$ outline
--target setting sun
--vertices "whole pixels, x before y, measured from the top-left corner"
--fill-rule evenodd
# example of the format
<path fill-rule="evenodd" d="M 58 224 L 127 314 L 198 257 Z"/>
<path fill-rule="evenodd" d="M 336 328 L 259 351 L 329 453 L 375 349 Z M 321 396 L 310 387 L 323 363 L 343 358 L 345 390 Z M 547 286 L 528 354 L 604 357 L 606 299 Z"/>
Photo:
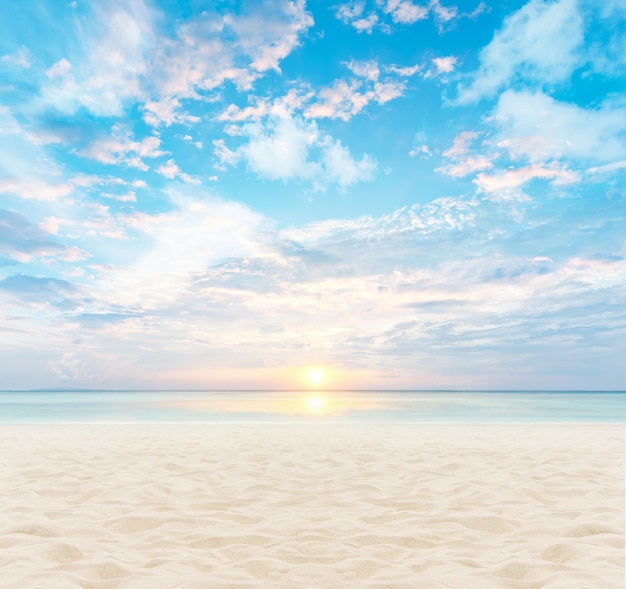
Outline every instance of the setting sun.
<path fill-rule="evenodd" d="M 324 370 L 320 367 L 311 367 L 307 372 L 307 379 L 310 385 L 317 386 L 323 384 L 326 379 L 326 375 Z"/>

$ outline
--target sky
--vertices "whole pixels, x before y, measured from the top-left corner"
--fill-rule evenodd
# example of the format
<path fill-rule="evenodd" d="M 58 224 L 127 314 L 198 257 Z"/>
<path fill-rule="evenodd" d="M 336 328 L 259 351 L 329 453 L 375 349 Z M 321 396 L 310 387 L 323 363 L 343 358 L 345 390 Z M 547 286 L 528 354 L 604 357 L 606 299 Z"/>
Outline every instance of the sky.
<path fill-rule="evenodd" d="M 3 0 L 0 13 L 0 389 L 65 388 L 148 389 L 295 389 L 309 386 L 342 389 L 522 389 L 624 390 L 626 377 L 626 13 L 622 0 L 475 0 L 237 1 Z"/>

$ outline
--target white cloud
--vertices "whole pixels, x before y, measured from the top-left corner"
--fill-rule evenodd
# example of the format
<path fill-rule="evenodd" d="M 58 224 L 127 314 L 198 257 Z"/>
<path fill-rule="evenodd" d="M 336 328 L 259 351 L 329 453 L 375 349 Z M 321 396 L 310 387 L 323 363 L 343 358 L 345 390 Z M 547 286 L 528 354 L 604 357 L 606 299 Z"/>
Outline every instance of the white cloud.
<path fill-rule="evenodd" d="M 608 163 L 626 158 L 626 106 L 608 101 L 594 109 L 585 109 L 573 104 L 558 101 L 540 92 L 524 92 L 506 91 L 501 96 L 491 119 L 498 130 L 498 146 L 506 150 L 514 159 L 527 159 L 533 162 L 562 158 L 602 163 Z"/>
<path fill-rule="evenodd" d="M 357 78 L 349 83 L 344 80 L 337 80 L 332 86 L 323 88 L 318 93 L 316 97 L 317 101 L 306 108 L 303 115 L 307 118 L 337 118 L 346 121 L 363 110 L 371 102 L 382 104 L 401 96 L 405 90 L 404 82 L 392 80 L 370 83 Z"/>
<path fill-rule="evenodd" d="M 464 131 L 455 137 L 452 147 L 445 151 L 442 155 L 454 161 L 434 170 L 452 177 L 463 177 L 473 173 L 491 168 L 493 165 L 492 161 L 484 155 L 478 154 L 473 154 L 471 150 L 471 144 L 479 137 L 479 133 L 472 131 Z"/>
<path fill-rule="evenodd" d="M 119 126 L 113 128 L 112 136 L 98 139 L 94 141 L 81 151 L 79 155 L 107 164 L 121 164 L 144 171 L 150 168 L 143 162 L 142 158 L 156 158 L 167 154 L 167 152 L 160 149 L 161 140 L 155 136 L 146 137 L 140 141 L 131 140 L 130 132 Z"/>
<path fill-rule="evenodd" d="M 361 160 L 355 160 L 345 146 L 319 131 L 315 122 L 306 121 L 287 112 L 280 115 L 274 114 L 261 121 L 247 124 L 242 127 L 242 134 L 248 138 L 248 142 L 234 150 L 227 148 L 222 140 L 214 141 L 217 156 L 223 163 L 234 164 L 241 160 L 245 161 L 248 167 L 259 176 L 273 180 L 302 180 L 312 182 L 316 189 L 323 189 L 329 183 L 336 183 L 343 187 L 372 178 L 376 167 L 375 161 L 369 156 L 365 155 Z"/>
<path fill-rule="evenodd" d="M 183 185 L 172 185 L 166 191 L 174 207 L 170 212 L 158 214 L 133 213 L 118 216 L 117 223 L 143 237 L 144 243 L 141 253 L 122 267 L 109 267 L 93 285 L 101 304 L 153 313 L 164 313 L 193 287 L 193 282 L 209 268 L 231 258 L 264 257 L 267 247 L 267 234 L 272 232 L 272 223 L 259 213 L 240 203 L 221 199 L 201 189 L 193 188 L 193 193 Z M 178 311 L 185 309 L 195 315 L 199 309 L 181 306 L 172 319 L 187 321 Z"/>
<path fill-rule="evenodd" d="M 144 118 L 145 122 L 153 127 L 157 127 L 162 124 L 169 126 L 175 123 L 180 124 L 194 124 L 200 121 L 199 117 L 180 112 L 180 101 L 173 97 L 169 97 L 156 101 L 149 101 L 145 103 L 143 107 L 145 111 Z"/>
<path fill-rule="evenodd" d="M 353 26 L 359 32 L 364 32 L 370 34 L 379 21 L 378 16 L 371 12 L 364 16 L 364 11 L 365 3 L 361 1 L 342 3 L 336 7 L 335 16 L 344 23 Z"/>
<path fill-rule="evenodd" d="M 58 78 L 62 79 L 69 75 L 72 69 L 71 63 L 67 59 L 63 58 L 54 64 L 54 65 L 44 72 L 48 78 L 53 79 Z"/>
<path fill-rule="evenodd" d="M 373 90 L 367 95 L 372 97 L 377 103 L 382 104 L 402 96 L 406 88 L 404 82 L 392 81 L 385 82 L 379 82 L 375 84 Z"/>
<path fill-rule="evenodd" d="M 455 137 L 452 147 L 447 150 L 443 153 L 444 156 L 450 158 L 458 158 L 467 154 L 470 150 L 470 145 L 479 135 L 478 133 L 471 131 L 464 131 Z"/>
<path fill-rule="evenodd" d="M 309 160 L 309 152 L 313 146 L 319 142 L 319 133 L 314 123 L 306 123 L 290 116 L 271 117 L 265 124 L 259 123 L 247 125 L 243 130 L 249 137 L 249 142 L 238 149 L 238 152 L 252 170 L 261 176 L 274 180 L 302 179 L 309 180 L 321 172 L 319 164 Z"/>
<path fill-rule="evenodd" d="M 127 183 L 120 178 L 112 176 L 103 176 L 92 174 L 79 173 L 70 180 L 71 183 L 82 188 L 89 188 L 95 185 L 124 185 Z"/>
<path fill-rule="evenodd" d="M 27 69 L 31 67 L 31 58 L 29 50 L 23 45 L 19 50 L 15 52 L 10 54 L 6 54 L 0 57 L 0 63 L 6 65 L 19 67 Z"/>
<path fill-rule="evenodd" d="M 371 33 L 376 26 L 385 33 L 391 33 L 393 29 L 392 25 L 410 25 L 426 19 L 431 15 L 440 33 L 445 29 L 448 24 L 461 17 L 474 18 L 486 10 L 486 6 L 483 2 L 470 14 L 459 14 L 458 6 L 443 6 L 439 0 L 432 0 L 423 4 L 409 0 L 376 0 L 371 2 L 359 1 L 346 2 L 335 7 L 335 15 L 337 19 L 353 27 L 359 32 Z M 366 9 L 368 3 L 370 8 Z"/>
<path fill-rule="evenodd" d="M 466 156 L 455 163 L 436 168 L 436 171 L 452 177 L 463 177 L 471 174 L 475 172 L 485 170 L 494 166 L 491 160 L 485 156 L 478 155 L 476 156 Z"/>
<path fill-rule="evenodd" d="M 342 21 L 347 23 L 359 18 L 362 17 L 365 5 L 365 1 L 354 1 L 338 5 L 335 12 L 335 16 Z"/>
<path fill-rule="evenodd" d="M 308 118 L 339 118 L 346 121 L 359 112 L 367 105 L 368 99 L 362 94 L 356 90 L 361 87 L 359 83 L 355 81 L 350 84 L 343 80 L 337 80 L 331 87 L 327 87 L 320 90 L 317 95 L 318 101 L 307 108 L 303 115 Z"/>
<path fill-rule="evenodd" d="M 344 23 L 352 26 L 359 32 L 371 33 L 376 26 L 380 26 L 385 32 L 390 32 L 390 26 L 382 21 L 385 17 L 390 18 L 394 24 L 413 24 L 428 17 L 428 8 L 408 0 L 377 0 L 376 4 L 380 11 L 379 15 L 375 10 L 365 11 L 365 3 L 360 1 L 341 4 L 336 7 L 335 16 Z"/>
<path fill-rule="evenodd" d="M 346 64 L 347 66 L 357 77 L 372 81 L 377 81 L 380 74 L 380 70 L 377 62 L 372 60 L 370 61 L 358 61 L 352 60 Z"/>
<path fill-rule="evenodd" d="M 538 164 L 531 165 L 518 168 L 512 168 L 498 174 L 492 174 L 480 173 L 474 181 L 480 189 L 489 193 L 497 193 L 497 192 L 518 187 L 534 179 L 541 179 L 550 180 L 552 184 L 556 185 L 573 183 L 580 181 L 580 176 L 574 172 L 557 164 L 546 166 Z"/>
<path fill-rule="evenodd" d="M 415 147 L 409 151 L 409 157 L 415 157 L 420 154 L 424 157 L 431 157 L 432 153 L 427 145 L 423 144 Z"/>
<path fill-rule="evenodd" d="M 366 154 L 359 162 L 353 159 L 348 149 L 338 141 L 334 141 L 329 144 L 324 146 L 323 153 L 323 167 L 327 175 L 328 180 L 336 182 L 342 187 L 348 186 L 358 182 L 372 180 L 377 167 L 374 159 Z"/>
<path fill-rule="evenodd" d="M 626 169 L 626 160 L 622 160 L 600 166 L 592 167 L 587 169 L 587 173 L 592 174 L 610 174 L 615 172 L 619 170 Z"/>
<path fill-rule="evenodd" d="M 305 10 L 305 0 L 283 0 L 273 3 L 267 3 L 257 7 L 253 13 L 236 17 L 225 15 L 224 22 L 238 35 L 238 44 L 252 59 L 251 65 L 256 71 L 263 72 L 271 69 L 279 71 L 279 63 L 295 48 L 300 44 L 299 36 L 314 24 L 312 16 Z"/>
<path fill-rule="evenodd" d="M 180 178 L 184 182 L 188 184 L 198 185 L 202 184 L 200 179 L 185 173 L 184 174 L 172 158 L 156 169 L 157 173 L 169 179 Z"/>
<path fill-rule="evenodd" d="M 81 106 L 95 114 L 104 116 L 121 115 L 127 103 L 139 100 L 144 94 L 142 79 L 149 67 L 148 56 L 154 44 L 153 11 L 141 0 L 128 4 L 115 0 L 91 6 L 90 19 L 80 23 L 78 29 L 82 44 L 82 54 L 78 63 L 73 59 L 62 58 L 46 72 L 51 81 L 43 87 L 41 99 L 45 104 L 51 104 L 63 112 L 73 112 Z"/>
<path fill-rule="evenodd" d="M 279 71 L 280 62 L 299 45 L 301 37 L 314 23 L 302 0 L 279 0 L 259 6 L 250 2 L 246 13 L 221 15 L 209 9 L 196 16 L 178 21 L 173 34 L 160 29 L 161 14 L 141 0 L 127 5 L 119 0 L 108 0 L 92 7 L 87 16 L 76 22 L 81 51 L 63 58 L 47 70 L 49 81 L 43 86 L 40 101 L 45 107 L 50 105 L 68 114 L 82 107 L 97 115 L 118 116 L 131 104 L 143 103 L 144 119 L 151 126 L 197 123 L 199 119 L 186 113 L 181 105 L 181 99 L 200 100 L 199 91 L 212 90 L 231 80 L 241 90 L 249 90 L 255 80 L 269 70 Z"/>
<path fill-rule="evenodd" d="M 400 76 L 404 77 L 408 77 L 412 76 L 421 71 L 423 66 L 417 63 L 416 65 L 408 67 L 391 66 L 387 66 L 385 69 Z"/>
<path fill-rule="evenodd" d="M 219 159 L 221 164 L 235 165 L 240 157 L 233 151 L 228 148 L 225 143 L 224 139 L 218 139 L 212 141 L 214 148 L 214 155 Z"/>
<path fill-rule="evenodd" d="M 505 20 L 502 28 L 495 34 L 493 40 L 480 52 L 480 67 L 472 76 L 473 80 L 466 86 L 459 87 L 458 102 L 462 104 L 474 102 L 483 98 L 490 98 L 505 86 L 515 82 L 522 76 L 525 83 L 552 84 L 567 80 L 578 63 L 579 57 L 577 53 L 583 41 L 583 20 L 578 10 L 576 0 L 531 0 L 526 5 Z"/>
<path fill-rule="evenodd" d="M 435 67 L 437 75 L 446 73 L 450 73 L 453 71 L 457 61 L 457 58 L 453 56 L 446 56 L 448 57 L 435 58 L 431 60 Z"/>
<path fill-rule="evenodd" d="M 131 190 L 123 194 L 114 194 L 105 192 L 101 192 L 100 195 L 102 197 L 107 198 L 121 202 L 133 202 L 133 203 L 137 201 L 135 192 Z"/>
<path fill-rule="evenodd" d="M 54 376 L 62 381 L 66 382 L 70 381 L 73 383 L 93 383 L 96 379 L 95 375 L 91 372 L 87 363 L 81 359 L 76 354 L 67 352 L 62 355 L 60 359 L 56 361 L 50 361 L 47 367 L 49 372 Z"/>
<path fill-rule="evenodd" d="M 371 34 L 373 29 L 379 21 L 378 15 L 374 14 L 369 14 L 368 16 L 361 18 L 355 20 L 351 22 L 352 26 L 359 32 L 365 32 Z"/>
<path fill-rule="evenodd" d="M 409 0 L 386 0 L 386 1 L 383 7 L 383 13 L 390 14 L 394 23 L 408 24 L 412 24 L 420 20 L 425 20 L 428 16 L 428 9 L 423 6 L 415 4 Z"/>
<path fill-rule="evenodd" d="M 445 24 L 455 19 L 458 15 L 458 8 L 455 6 L 443 6 L 439 0 L 431 0 L 429 7 L 431 12 L 432 12 L 437 23 L 440 31 L 444 28 Z"/>
<path fill-rule="evenodd" d="M 249 120 L 258 120 L 270 112 L 271 108 L 267 101 L 259 100 L 253 105 L 241 108 L 234 104 L 230 104 L 219 116 L 217 120 L 233 122 L 239 122 Z"/>
<path fill-rule="evenodd" d="M 29 179 L 9 177 L 0 177 L 0 193 L 9 194 L 14 194 L 22 198 L 27 199 L 41 201 L 54 201 L 61 197 L 69 195 L 74 191 L 74 187 L 70 183 L 61 182 L 49 183 L 39 179 Z"/>

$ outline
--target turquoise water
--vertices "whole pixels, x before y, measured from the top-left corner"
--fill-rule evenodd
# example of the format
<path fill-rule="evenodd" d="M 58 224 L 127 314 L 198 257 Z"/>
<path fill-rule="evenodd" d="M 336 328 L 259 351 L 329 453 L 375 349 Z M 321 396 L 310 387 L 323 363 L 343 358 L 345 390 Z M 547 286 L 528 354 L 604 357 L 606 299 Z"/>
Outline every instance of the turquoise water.
<path fill-rule="evenodd" d="M 367 391 L 359 392 L 337 391 L 261 391 L 210 391 L 39 391 L 35 392 L 0 392 L 0 423 L 145 422 L 291 422 L 295 421 L 354 422 L 382 421 L 391 422 L 547 422 L 626 423 L 626 392 L 515 392 Z"/>

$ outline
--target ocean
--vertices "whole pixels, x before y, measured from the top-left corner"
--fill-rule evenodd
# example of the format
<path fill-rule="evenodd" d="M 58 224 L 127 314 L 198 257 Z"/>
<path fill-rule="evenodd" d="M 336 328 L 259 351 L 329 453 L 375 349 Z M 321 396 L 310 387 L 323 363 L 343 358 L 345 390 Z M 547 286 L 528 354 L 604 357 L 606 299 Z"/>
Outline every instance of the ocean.
<path fill-rule="evenodd" d="M 0 424 L 65 423 L 170 423 L 325 422 L 455 423 L 626 423 L 626 392 L 584 392 L 562 391 L 557 392 L 483 391 L 162 391 L 42 390 L 38 391 L 0 391 Z"/>

